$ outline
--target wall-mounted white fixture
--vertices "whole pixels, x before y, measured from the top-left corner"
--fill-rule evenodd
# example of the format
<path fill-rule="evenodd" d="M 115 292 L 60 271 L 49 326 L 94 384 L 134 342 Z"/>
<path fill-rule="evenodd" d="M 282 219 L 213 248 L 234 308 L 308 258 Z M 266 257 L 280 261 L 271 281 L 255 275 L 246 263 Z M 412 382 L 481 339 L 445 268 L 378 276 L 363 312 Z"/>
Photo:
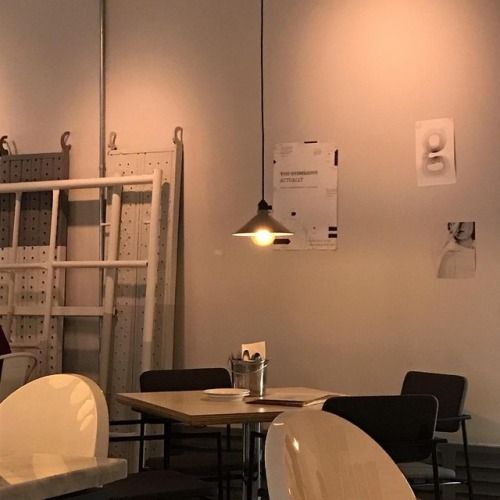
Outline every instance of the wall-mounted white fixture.
<path fill-rule="evenodd" d="M 415 128 L 416 136 L 416 160 L 417 182 L 417 186 L 426 186 L 450 184 L 456 183 L 454 129 L 454 124 L 452 119 L 449 118 L 417 121 Z"/>
<path fill-rule="evenodd" d="M 264 22 L 264 0 L 261 0 L 260 19 L 260 73 L 261 107 L 261 200 L 258 204 L 257 214 L 248 222 L 232 235 L 250 237 L 255 244 L 261 246 L 267 246 L 272 244 L 276 237 L 293 235 L 293 233 L 271 216 L 271 207 L 265 200 L 265 184 L 264 177 L 265 153 L 264 114 L 264 88 L 263 65 L 263 44 Z"/>

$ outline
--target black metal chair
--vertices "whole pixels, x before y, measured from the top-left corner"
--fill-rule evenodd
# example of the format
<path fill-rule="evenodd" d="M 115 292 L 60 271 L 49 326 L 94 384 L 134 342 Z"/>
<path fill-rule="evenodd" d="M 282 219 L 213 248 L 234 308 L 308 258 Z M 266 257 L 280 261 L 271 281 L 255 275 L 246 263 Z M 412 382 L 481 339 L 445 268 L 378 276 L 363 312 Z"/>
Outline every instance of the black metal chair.
<path fill-rule="evenodd" d="M 222 498 L 222 485 L 224 475 L 226 479 L 227 498 L 230 498 L 231 471 L 242 471 L 242 454 L 237 450 L 232 453 L 231 427 L 227 424 L 225 435 L 226 444 L 224 453 L 222 447 L 222 433 L 218 431 L 210 431 L 205 428 L 192 428 L 179 423 L 171 419 L 159 419 L 150 415 L 141 414 L 141 436 L 145 436 L 144 429 L 146 423 L 162 423 L 164 427 L 164 454 L 163 459 L 151 459 L 145 462 L 149 467 L 156 468 L 162 463 L 164 468 L 169 468 L 184 473 L 196 473 L 205 478 L 211 478 L 216 474 L 219 486 L 219 498 Z M 202 390 L 216 388 L 228 388 L 233 386 L 229 372 L 224 368 L 198 368 L 196 369 L 161 370 L 153 370 L 145 372 L 140 376 L 140 387 L 143 392 Z M 210 444 L 210 439 L 215 440 L 217 453 Z M 139 452 L 141 464 L 143 459 L 143 452 Z M 172 454 L 172 449 L 181 453 Z M 186 440 L 190 440 L 190 445 L 186 446 Z M 141 442 L 140 450 L 144 449 Z"/>
<path fill-rule="evenodd" d="M 9 354 L 12 352 L 10 346 L 9 342 L 5 334 L 1 325 L 0 326 L 0 356 L 7 354 Z M 1 375 L 3 362 L 4 361 L 0 360 L 0 377 Z"/>
<path fill-rule="evenodd" d="M 351 422 L 363 430 L 385 450 L 398 465 L 402 463 L 413 463 L 432 458 L 433 481 L 432 486 L 436 500 L 440 499 L 440 485 L 439 478 L 445 475 L 445 469 L 438 467 L 436 447 L 436 442 L 434 435 L 438 409 L 438 401 L 433 395 L 401 395 L 399 396 L 378 396 L 336 397 L 328 399 L 323 406 L 323 410 L 333 413 Z"/>
<path fill-rule="evenodd" d="M 468 384 L 465 377 L 457 375 L 416 371 L 411 371 L 406 374 L 402 387 L 401 394 L 431 394 L 437 398 L 439 405 L 436 427 L 436 431 L 446 433 L 455 433 L 461 430 L 464 455 L 469 499 L 473 499 L 472 477 L 470 463 L 466 425 L 466 421 L 471 419 L 470 415 L 464 414 L 463 411 Z M 419 474 L 425 477 L 426 471 L 420 468 Z M 429 476 L 429 470 L 426 475 Z"/>
<path fill-rule="evenodd" d="M 228 371 L 223 368 L 199 368 L 195 369 L 159 370 L 152 370 L 142 373 L 140 377 L 140 392 L 181 391 L 231 387 L 231 379 Z M 139 451 L 139 463 L 143 464 L 145 425 L 159 423 L 164 425 L 164 444 L 163 467 L 169 468 L 174 438 L 183 439 L 192 439 L 196 438 L 203 439 L 212 438 L 216 440 L 216 448 L 221 447 L 217 442 L 221 435 L 219 432 L 209 432 L 204 429 L 193 432 L 187 431 L 185 426 L 179 425 L 174 419 L 165 419 L 142 413 L 141 420 L 140 434 L 142 438 Z M 226 427 L 226 438 L 230 441 L 230 426 Z M 180 432 L 174 432 L 174 426 Z"/>
<path fill-rule="evenodd" d="M 139 441 L 139 473 L 169 469 L 185 474 L 194 474 L 200 478 L 212 479 L 215 475 L 218 482 L 219 500 L 223 499 L 223 471 L 229 468 L 223 464 L 222 451 L 222 434 L 218 431 L 209 431 L 205 428 L 191 428 L 171 419 L 167 419 L 137 411 L 140 415 L 140 419 L 116 420 L 110 422 L 110 426 L 139 425 L 139 435 L 117 436 L 110 437 L 110 442 Z M 195 369 L 159 370 L 152 370 L 142 373 L 140 377 L 140 388 L 142 392 L 176 391 L 231 387 L 231 379 L 228 371 L 223 368 L 199 368 Z M 163 440 L 163 457 L 148 459 L 144 468 L 144 449 L 145 441 Z M 146 434 L 146 425 L 163 425 L 163 433 Z M 226 449 L 230 449 L 231 445 L 230 425 L 226 429 Z M 185 440 L 190 440 L 196 444 L 189 447 L 184 445 Z M 229 499 L 230 477 L 226 474 Z M 211 439 L 215 446 L 201 443 Z M 176 457 L 172 464 L 172 456 Z"/>

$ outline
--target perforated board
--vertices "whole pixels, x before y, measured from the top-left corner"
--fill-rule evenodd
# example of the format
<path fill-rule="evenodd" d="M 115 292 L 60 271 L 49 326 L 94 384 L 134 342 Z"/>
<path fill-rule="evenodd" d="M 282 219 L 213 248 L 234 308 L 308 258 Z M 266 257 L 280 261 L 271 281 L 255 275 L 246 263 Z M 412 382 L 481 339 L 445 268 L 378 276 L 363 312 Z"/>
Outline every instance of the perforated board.
<path fill-rule="evenodd" d="M 173 315 L 174 307 L 178 209 L 178 196 L 173 195 L 178 191 L 180 169 L 176 164 L 177 150 L 174 148 L 166 151 L 133 153 L 116 151 L 110 151 L 107 162 L 107 176 L 151 174 L 155 168 L 161 168 L 163 174 L 161 204 L 160 258 L 156 299 L 156 304 L 153 342 L 153 367 L 172 367 L 173 338 Z M 114 324 L 111 378 L 111 393 L 138 390 L 138 383 L 141 367 L 142 332 L 144 311 L 144 297 L 146 282 L 146 269 L 119 269 L 115 294 L 116 314 Z M 150 186 L 144 186 L 126 186 L 123 191 L 120 235 L 119 260 L 147 259 L 151 194 Z M 121 418 L 126 410 L 120 405 L 112 405 L 111 412 L 113 418 Z"/>
<path fill-rule="evenodd" d="M 173 353 L 175 283 L 176 271 L 180 176 L 182 163 L 182 144 L 170 150 L 134 153 L 110 151 L 107 161 L 107 176 L 151 174 L 154 168 L 161 168 L 163 174 L 161 200 L 160 247 L 158 280 L 157 285 L 153 345 L 153 368 L 171 368 Z M 118 271 L 115 299 L 116 315 L 114 319 L 112 366 L 111 375 L 111 393 L 139 390 L 139 377 L 141 370 L 142 333 L 144 316 L 144 298 L 146 283 L 146 269 L 124 269 Z M 147 259 L 151 194 L 150 186 L 127 186 L 123 192 L 120 234 L 119 259 Z M 136 466 L 137 456 L 137 443 L 113 443 L 110 448 L 112 455 L 127 458 L 132 469 Z M 111 401 L 110 414 L 112 419 L 136 417 L 128 408 Z M 157 445 L 149 442 L 147 453 L 156 451 Z M 138 429 L 130 428 L 119 430 L 133 432 Z"/>
<path fill-rule="evenodd" d="M 18 311 L 22 308 L 27 314 L 14 316 L 10 333 L 11 344 L 14 351 L 26 351 L 31 352 L 37 356 L 38 362 L 34 375 L 39 376 L 52 373 L 60 373 L 62 366 L 63 317 L 52 317 L 50 321 L 50 332 L 47 347 L 42 344 L 43 316 L 30 314 L 30 310 L 42 311 L 45 303 L 45 290 L 46 270 L 39 270 L 31 270 L 18 274 L 15 283 L 15 304 Z M 32 261 L 43 261 L 48 251 L 48 246 L 32 246 L 30 247 L 18 247 L 17 263 Z M 64 270 L 59 269 L 54 271 L 53 298 L 53 305 L 64 305 L 65 277 Z M 7 307 L 9 277 L 7 273 L 0 273 L 0 306 Z M 0 262 L 12 262 L 12 248 L 0 248 Z M 57 260 L 64 260 L 66 256 L 66 247 L 57 247 Z"/>
<path fill-rule="evenodd" d="M 46 270 L 29 270 L 17 274 L 15 281 L 15 303 L 17 315 L 13 319 L 9 334 L 13 350 L 32 351 L 39 359 L 35 375 L 61 372 L 62 364 L 63 317 L 52 317 L 50 324 L 50 333 L 47 345 L 43 345 L 42 338 L 43 317 L 39 315 L 45 303 L 45 287 Z M 52 200 L 52 192 L 35 192 L 22 194 L 19 238 L 16 262 L 44 262 L 48 249 Z M 50 153 L 7 155 L 0 157 L 0 183 L 67 179 L 69 171 L 69 147 L 65 143 L 70 133 L 64 133 L 61 139 L 62 151 Z M 12 263 L 14 260 L 11 246 L 14 216 L 14 194 L 0 194 L 0 261 Z M 66 259 L 67 222 L 67 193 L 61 193 L 59 220 L 57 235 L 57 259 Z M 65 294 L 65 270 L 59 269 L 54 272 L 53 305 L 63 305 Z M 6 330 L 5 314 L 8 301 L 9 273 L 0 273 L 0 301 L 2 327 Z M 19 315 L 21 309 L 25 314 Z M 32 314 L 35 309 L 38 315 Z"/>

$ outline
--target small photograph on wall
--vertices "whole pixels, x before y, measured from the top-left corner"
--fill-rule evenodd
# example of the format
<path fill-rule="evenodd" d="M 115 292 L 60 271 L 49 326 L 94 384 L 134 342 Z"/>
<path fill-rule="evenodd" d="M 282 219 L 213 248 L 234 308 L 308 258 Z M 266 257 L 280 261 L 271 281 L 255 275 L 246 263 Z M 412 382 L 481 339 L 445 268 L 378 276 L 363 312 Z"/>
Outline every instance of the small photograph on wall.
<path fill-rule="evenodd" d="M 447 227 L 446 241 L 440 255 L 437 278 L 459 279 L 474 278 L 476 267 L 475 228 L 475 222 L 448 222 Z"/>
<path fill-rule="evenodd" d="M 454 129 L 453 119 L 448 118 L 439 119 L 420 121 L 416 122 L 415 130 L 416 136 L 416 160 L 417 186 L 425 186 L 451 184 L 456 183 Z"/>

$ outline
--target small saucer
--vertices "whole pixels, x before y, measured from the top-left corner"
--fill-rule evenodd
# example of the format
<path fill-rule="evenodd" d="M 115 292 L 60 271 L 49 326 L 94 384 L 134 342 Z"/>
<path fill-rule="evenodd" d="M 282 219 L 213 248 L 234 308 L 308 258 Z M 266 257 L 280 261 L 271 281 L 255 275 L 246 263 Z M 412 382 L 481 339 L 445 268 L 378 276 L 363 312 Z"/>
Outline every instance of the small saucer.
<path fill-rule="evenodd" d="M 248 389 L 234 388 L 218 388 L 214 389 L 208 389 L 203 392 L 208 396 L 209 399 L 221 401 L 229 401 L 240 400 L 249 395 L 250 391 Z"/>

